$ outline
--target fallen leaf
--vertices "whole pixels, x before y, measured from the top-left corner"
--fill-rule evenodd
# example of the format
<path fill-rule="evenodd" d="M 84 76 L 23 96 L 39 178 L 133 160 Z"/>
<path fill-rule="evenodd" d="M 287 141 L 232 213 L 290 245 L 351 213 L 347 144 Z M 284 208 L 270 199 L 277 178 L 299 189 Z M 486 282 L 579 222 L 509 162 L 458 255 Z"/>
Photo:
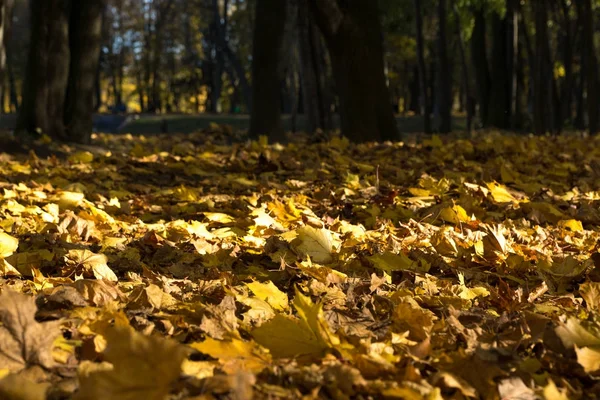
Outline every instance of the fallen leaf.
<path fill-rule="evenodd" d="M 267 302 L 273 309 L 282 311 L 288 309 L 288 298 L 286 294 L 281 291 L 270 281 L 262 283 L 255 281 L 256 282 L 247 283 L 246 285 L 252 292 L 256 297 L 262 300 Z"/>
<path fill-rule="evenodd" d="M 244 341 L 240 339 L 234 338 L 226 340 L 216 340 L 211 338 L 207 338 L 202 342 L 190 343 L 191 347 L 201 352 L 219 360 L 225 372 L 232 374 L 238 371 L 249 371 L 255 373 L 259 373 L 271 363 L 271 355 L 263 348 L 253 342 Z"/>
<path fill-rule="evenodd" d="M 131 400 L 143 399 L 152 400 L 164 400 L 171 389 L 171 385 L 179 378 L 182 363 L 186 356 L 186 350 L 178 343 L 160 337 L 146 336 L 127 327 L 109 329 L 102 334 L 106 337 L 107 344 L 104 353 L 104 363 L 96 364 L 89 362 L 83 362 L 79 368 L 79 375 L 80 387 L 73 399 L 78 400 L 95 400 L 108 399 Z"/>
<path fill-rule="evenodd" d="M 82 250 L 77 249 L 73 250 L 70 250 L 65 257 L 65 262 L 72 271 L 76 273 L 82 273 L 90 277 L 92 276 L 98 279 L 105 279 L 109 281 L 118 281 L 117 277 L 107 264 L 107 257 L 103 254 L 97 254 L 87 250 Z"/>
<path fill-rule="evenodd" d="M 29 296 L 6 289 L 0 295 L 0 365 L 12 372 L 17 372 L 31 365 L 39 365 L 45 368 L 52 368 L 54 364 L 52 353 L 52 344 L 56 337 L 60 335 L 59 325 L 57 321 L 40 323 L 35 320 L 35 315 L 37 310 L 34 299 Z"/>
<path fill-rule="evenodd" d="M 297 230 L 297 238 L 291 242 L 292 245 L 301 256 L 309 256 L 311 260 L 317 263 L 326 264 L 333 261 L 333 238 L 330 231 L 324 228 L 320 229 L 314 228 L 310 226 L 305 226 Z"/>

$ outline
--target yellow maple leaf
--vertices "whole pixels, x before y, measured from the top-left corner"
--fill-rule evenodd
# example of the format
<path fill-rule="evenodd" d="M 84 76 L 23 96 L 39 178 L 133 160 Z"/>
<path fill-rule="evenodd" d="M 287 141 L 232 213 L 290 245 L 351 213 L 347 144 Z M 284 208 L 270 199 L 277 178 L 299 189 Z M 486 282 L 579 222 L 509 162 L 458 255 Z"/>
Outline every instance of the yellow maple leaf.
<path fill-rule="evenodd" d="M 218 359 L 221 364 L 224 371 L 228 373 L 234 373 L 241 370 L 255 373 L 259 373 L 271 363 L 271 355 L 263 348 L 254 342 L 250 342 L 235 338 L 227 340 L 217 340 L 208 338 L 202 342 L 191 343 L 190 346 L 195 349 L 214 358 Z"/>
<path fill-rule="evenodd" d="M 4 232 L 0 232 L 0 257 L 7 257 L 11 255 L 16 251 L 18 247 L 19 241 L 18 239 Z"/>
<path fill-rule="evenodd" d="M 247 283 L 246 285 L 252 292 L 255 296 L 262 300 L 267 302 L 273 309 L 282 311 L 288 309 L 288 299 L 287 295 L 280 290 L 270 281 L 262 283 L 255 281 L 256 282 Z"/>
<path fill-rule="evenodd" d="M 467 213 L 465 209 L 459 205 L 455 205 L 451 207 L 446 207 L 441 210 L 439 215 L 441 219 L 445 221 L 450 223 L 457 224 L 467 222 L 471 220 Z"/>
<path fill-rule="evenodd" d="M 305 296 L 296 289 L 296 295 L 294 301 L 294 307 L 298 313 L 298 319 L 280 314 L 252 331 L 252 335 L 257 342 L 270 350 L 275 358 L 289 358 L 302 356 L 321 357 L 327 349 L 339 344 L 340 340 L 337 336 L 330 332 L 322 310 L 322 303 L 314 304 L 309 297 Z"/>

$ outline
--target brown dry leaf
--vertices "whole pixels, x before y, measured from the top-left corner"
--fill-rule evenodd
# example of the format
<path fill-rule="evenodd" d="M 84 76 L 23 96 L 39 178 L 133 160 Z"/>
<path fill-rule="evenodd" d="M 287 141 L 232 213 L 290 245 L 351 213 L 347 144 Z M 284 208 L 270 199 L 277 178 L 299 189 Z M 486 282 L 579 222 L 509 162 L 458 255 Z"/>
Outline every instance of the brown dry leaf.
<path fill-rule="evenodd" d="M 83 361 L 79 368 L 79 375 L 80 387 L 73 400 L 101 400 L 105 399 L 126 400 L 136 400 L 140 399 L 155 400 L 164 400 L 171 389 L 171 385 L 179 378 L 182 363 L 186 356 L 186 350 L 179 344 L 171 340 L 153 336 L 146 336 L 127 327 L 108 328 L 104 333 L 107 343 L 104 353 L 104 363 L 98 364 Z"/>
<path fill-rule="evenodd" d="M 236 311 L 235 299 L 231 296 L 225 296 L 219 305 L 211 305 L 206 307 L 200 326 L 202 330 L 211 337 L 217 339 L 222 340 L 227 337 L 232 335 L 237 337 L 238 319 L 235 313 Z"/>
<path fill-rule="evenodd" d="M 123 300 L 125 297 L 118 287 L 108 281 L 101 280 L 81 279 L 74 282 L 72 286 L 78 290 L 86 301 L 95 306 L 101 307 L 112 301 L 119 300 Z"/>
<path fill-rule="evenodd" d="M 526 386 L 521 378 L 517 377 L 512 377 L 507 379 L 502 380 L 498 385 L 498 390 L 499 394 L 502 399 L 529 400 L 540 400 L 540 397 L 530 388 Z"/>
<path fill-rule="evenodd" d="M 582 296 L 586 303 L 586 307 L 590 310 L 597 310 L 600 306 L 600 282 L 583 282 L 579 287 L 579 292 L 581 296 Z"/>
<path fill-rule="evenodd" d="M 46 400 L 48 390 L 50 387 L 50 383 L 42 383 L 34 382 L 24 377 L 17 374 L 12 374 L 0 379 L 0 398 L 8 400 Z"/>
<path fill-rule="evenodd" d="M 151 284 L 145 287 L 141 286 L 134 289 L 129 295 L 128 306 L 127 304 L 128 309 L 137 310 L 142 310 L 157 311 L 171 308 L 177 304 L 177 300 L 172 296 L 161 289 L 161 288 L 154 284 Z"/>
<path fill-rule="evenodd" d="M 81 273 L 88 277 L 94 277 L 97 279 L 104 279 L 115 282 L 119 280 L 112 270 L 108 267 L 106 255 L 94 253 L 88 250 L 82 250 L 76 249 L 74 250 L 70 250 L 65 257 L 65 262 L 68 268 L 75 273 Z"/>
<path fill-rule="evenodd" d="M 434 325 L 434 322 L 437 318 L 434 313 L 419 306 L 415 300 L 409 297 L 401 297 L 393 312 L 393 324 L 397 332 L 411 331 L 409 337 L 411 340 L 420 341 L 427 339 Z"/>
<path fill-rule="evenodd" d="M 29 296 L 6 289 L 0 295 L 0 366 L 12 372 L 16 372 L 32 365 L 39 365 L 45 368 L 50 368 L 54 366 L 54 362 L 52 354 L 52 344 L 56 337 L 60 335 L 59 322 L 48 322 L 40 323 L 35 320 L 35 316 L 37 309 L 34 299 Z"/>

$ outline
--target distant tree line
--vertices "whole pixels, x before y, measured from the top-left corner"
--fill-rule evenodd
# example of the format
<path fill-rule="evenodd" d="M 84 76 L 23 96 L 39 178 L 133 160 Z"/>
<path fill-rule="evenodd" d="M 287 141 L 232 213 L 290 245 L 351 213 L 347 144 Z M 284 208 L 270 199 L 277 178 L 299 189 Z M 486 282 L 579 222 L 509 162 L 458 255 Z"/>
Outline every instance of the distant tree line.
<path fill-rule="evenodd" d="M 371 0 L 37 0 L 0 0 L 0 113 L 18 112 L 18 132 L 45 133 L 60 140 L 86 142 L 90 140 L 92 112 L 194 112 L 251 114 L 250 136 L 268 135 L 275 141 L 283 138 L 282 114 L 290 115 L 294 128 L 299 115 L 303 115 L 309 131 L 332 129 L 339 117 L 341 131 L 353 141 L 398 140 L 395 114 L 422 116 L 424 132 L 448 132 L 453 129 L 452 115 L 465 116 L 468 129 L 481 127 L 552 133 L 570 129 L 598 131 L 598 64 L 595 47 L 597 6 L 590 0 Z"/>

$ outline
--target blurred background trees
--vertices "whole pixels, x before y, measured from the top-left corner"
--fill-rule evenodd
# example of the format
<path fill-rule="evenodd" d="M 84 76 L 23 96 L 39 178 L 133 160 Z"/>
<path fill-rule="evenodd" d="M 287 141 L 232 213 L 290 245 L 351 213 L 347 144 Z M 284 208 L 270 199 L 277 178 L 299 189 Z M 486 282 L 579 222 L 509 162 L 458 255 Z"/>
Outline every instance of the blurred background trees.
<path fill-rule="evenodd" d="M 0 113 L 20 113 L 19 127 L 25 130 L 40 129 L 58 138 L 86 141 L 92 127 L 80 117 L 92 111 L 100 113 L 200 113 L 253 115 L 250 134 L 282 136 L 281 115 L 291 118 L 291 127 L 312 131 L 337 127 L 355 141 L 398 139 L 394 115 L 418 118 L 421 131 L 448 132 L 466 117 L 476 127 L 559 133 L 566 129 L 587 129 L 598 132 L 598 108 L 597 15 L 600 4 L 595 0 L 382 0 L 365 2 L 357 0 L 277 0 L 281 6 L 274 9 L 272 0 L 93 0 L 97 11 L 68 0 L 0 0 Z M 54 29 L 64 36 L 61 47 L 56 39 L 45 44 L 44 35 Z M 93 14 L 101 24 L 96 60 L 94 24 L 90 22 Z M 64 7 L 63 25 L 47 24 L 47 20 Z M 51 102 L 42 92 L 55 89 Z"/>

